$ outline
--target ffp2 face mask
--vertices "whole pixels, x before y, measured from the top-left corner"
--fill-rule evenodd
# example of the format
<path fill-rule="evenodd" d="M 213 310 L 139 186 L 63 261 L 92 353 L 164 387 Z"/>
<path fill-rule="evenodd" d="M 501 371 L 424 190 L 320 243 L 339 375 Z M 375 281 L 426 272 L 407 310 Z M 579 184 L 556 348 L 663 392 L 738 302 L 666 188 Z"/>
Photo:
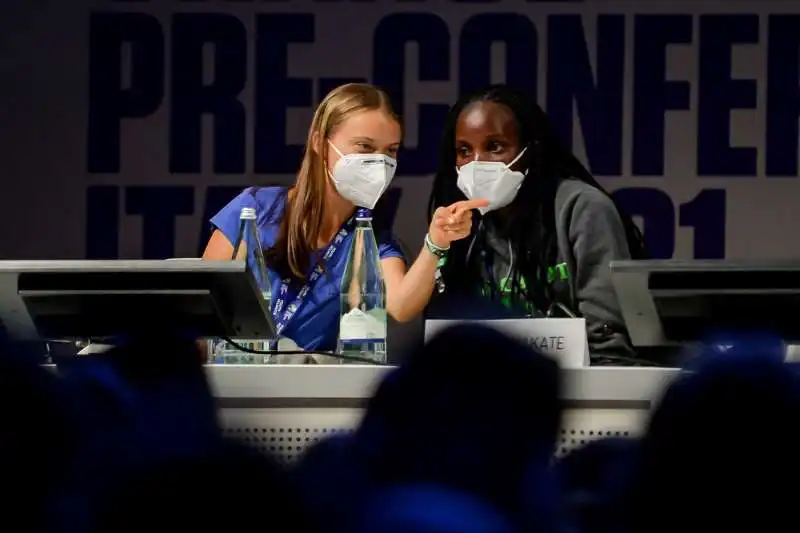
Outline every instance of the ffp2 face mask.
<path fill-rule="evenodd" d="M 480 199 L 489 201 L 489 206 L 484 208 L 478 208 L 482 215 L 506 206 L 514 200 L 525 178 L 525 173 L 518 171 L 513 171 L 509 169 L 520 159 L 527 149 L 526 147 L 508 164 L 495 161 L 481 161 L 476 159 L 457 169 L 458 176 L 457 185 L 469 200 Z"/>
<path fill-rule="evenodd" d="M 373 209 L 382 195 L 389 186 L 393 178 L 397 164 L 396 160 L 384 154 L 366 154 L 360 153 L 344 154 L 332 143 L 328 141 L 330 145 L 340 157 L 330 174 L 337 191 L 340 195 L 358 207 Z"/>

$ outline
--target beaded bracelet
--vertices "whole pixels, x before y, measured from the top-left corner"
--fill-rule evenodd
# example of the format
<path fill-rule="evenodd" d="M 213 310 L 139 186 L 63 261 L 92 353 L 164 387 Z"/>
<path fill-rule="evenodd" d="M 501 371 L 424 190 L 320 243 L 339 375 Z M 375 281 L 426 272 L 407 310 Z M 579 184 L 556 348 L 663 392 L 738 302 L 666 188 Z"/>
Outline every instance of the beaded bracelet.
<path fill-rule="evenodd" d="M 441 258 L 446 256 L 450 248 L 444 248 L 440 247 L 433 243 L 430 237 L 430 234 L 426 234 L 424 241 L 426 247 L 432 254 L 441 259 Z"/>
<path fill-rule="evenodd" d="M 434 244 L 430 238 L 429 234 L 426 234 L 424 241 L 427 249 L 431 253 L 438 258 L 435 275 L 435 282 L 438 293 L 443 293 L 445 289 L 445 286 L 441 272 L 442 268 L 446 263 L 449 248 L 442 248 Z"/>

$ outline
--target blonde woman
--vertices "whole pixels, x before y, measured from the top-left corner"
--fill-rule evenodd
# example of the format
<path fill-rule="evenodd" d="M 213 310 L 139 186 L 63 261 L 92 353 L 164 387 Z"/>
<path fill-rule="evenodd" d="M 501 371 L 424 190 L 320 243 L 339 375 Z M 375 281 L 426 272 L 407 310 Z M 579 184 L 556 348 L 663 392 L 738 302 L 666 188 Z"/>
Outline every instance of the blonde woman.
<path fill-rule="evenodd" d="M 337 88 L 327 95 L 316 110 L 308 135 L 305 153 L 294 185 L 288 188 L 270 187 L 246 189 L 211 219 L 214 230 L 203 255 L 204 260 L 230 260 L 238 230 L 242 207 L 255 207 L 260 237 L 269 272 L 273 311 L 282 326 L 281 336 L 290 338 L 304 350 L 333 350 L 336 346 L 340 305 L 340 286 L 351 244 L 354 213 L 357 207 L 373 209 L 395 174 L 402 132 L 400 123 L 386 94 L 376 87 L 366 84 L 347 84 Z M 396 321 L 407 321 L 420 314 L 428 302 L 434 288 L 437 263 L 453 241 L 464 238 L 471 233 L 472 209 L 488 206 L 482 199 L 461 202 L 439 209 L 433 218 L 422 251 L 408 270 L 402 252 L 388 233 L 379 227 L 375 228 L 387 294 L 387 311 Z M 293 312 L 288 319 L 277 310 L 292 307 Z M 323 275 L 312 275 L 315 270 Z"/>

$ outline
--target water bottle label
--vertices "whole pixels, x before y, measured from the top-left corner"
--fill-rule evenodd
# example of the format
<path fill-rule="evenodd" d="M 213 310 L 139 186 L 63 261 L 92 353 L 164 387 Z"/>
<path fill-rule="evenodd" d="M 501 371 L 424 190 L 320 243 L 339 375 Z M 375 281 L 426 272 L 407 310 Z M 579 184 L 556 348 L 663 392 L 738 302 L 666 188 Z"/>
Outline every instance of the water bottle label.
<path fill-rule="evenodd" d="M 226 341 L 220 339 L 208 340 L 209 362 L 216 364 L 264 364 L 267 356 L 260 354 L 255 354 L 241 351 Z M 244 347 L 252 350 L 263 351 L 269 348 L 267 341 L 259 340 L 240 340 L 236 343 Z"/>
<path fill-rule="evenodd" d="M 365 312 L 357 308 L 353 308 L 342 317 L 340 323 L 340 331 L 339 336 L 341 341 L 354 342 L 384 342 L 386 339 L 387 328 L 385 311 L 381 309 L 375 309 Z"/>

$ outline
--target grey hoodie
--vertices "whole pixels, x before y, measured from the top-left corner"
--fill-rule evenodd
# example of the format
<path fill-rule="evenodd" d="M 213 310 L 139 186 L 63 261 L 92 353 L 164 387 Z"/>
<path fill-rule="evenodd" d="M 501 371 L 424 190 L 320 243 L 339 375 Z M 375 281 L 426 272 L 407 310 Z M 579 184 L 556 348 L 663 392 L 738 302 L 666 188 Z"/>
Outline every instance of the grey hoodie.
<path fill-rule="evenodd" d="M 617 298 L 611 283 L 609 265 L 611 261 L 630 258 L 624 226 L 613 202 L 605 193 L 577 179 L 564 179 L 558 186 L 555 198 L 555 208 L 558 254 L 557 262 L 550 267 L 548 276 L 558 301 L 576 315 L 586 318 L 589 347 L 594 362 L 603 355 L 635 357 L 624 326 Z M 485 269 L 484 278 L 503 293 L 508 291 L 508 278 L 514 259 L 509 243 L 496 235 L 488 222 L 485 227 L 486 244 L 491 249 L 493 260 L 490 269 Z M 527 312 L 532 316 L 541 316 L 541 310 L 528 308 Z M 489 280 L 489 270 L 493 279 Z"/>

